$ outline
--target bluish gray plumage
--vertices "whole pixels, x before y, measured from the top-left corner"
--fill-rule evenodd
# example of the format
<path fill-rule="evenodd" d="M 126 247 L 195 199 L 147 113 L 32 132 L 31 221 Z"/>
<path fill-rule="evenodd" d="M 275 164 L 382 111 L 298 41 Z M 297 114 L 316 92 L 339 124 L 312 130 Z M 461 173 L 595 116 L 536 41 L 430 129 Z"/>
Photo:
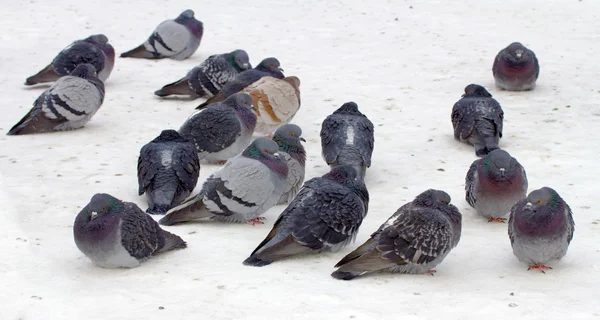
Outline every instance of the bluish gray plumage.
<path fill-rule="evenodd" d="M 465 89 L 465 93 L 462 97 L 453 107 L 451 118 L 454 131 L 454 138 L 459 141 L 473 145 L 477 156 L 483 156 L 492 151 L 499 148 L 498 146 L 499 140 L 502 136 L 503 122 L 504 113 L 500 105 L 484 87 L 474 84 L 470 84 Z"/>
<path fill-rule="evenodd" d="M 458 243 L 460 239 L 462 226 L 462 215 L 454 205 L 450 204 L 451 198 L 446 192 L 430 189 L 418 195 L 413 201 L 402 206 L 375 232 L 371 235 L 370 239 L 342 259 L 336 266 L 340 268 L 332 273 L 332 277 L 343 280 L 350 280 L 360 275 L 378 271 L 415 274 L 434 273 L 433 268 L 443 261 L 446 256 Z"/>
<path fill-rule="evenodd" d="M 515 256 L 522 262 L 529 266 L 528 270 L 535 269 L 542 271 L 553 268 L 546 266 L 547 262 L 557 261 L 566 255 L 570 243 L 573 237 L 575 225 L 572 212 L 569 206 L 564 200 L 554 189 L 546 187 L 533 191 L 524 199 L 515 204 L 511 210 L 508 225 L 508 233 Z"/>
<path fill-rule="evenodd" d="M 495 58 L 492 70 L 496 86 L 501 89 L 513 91 L 522 91 L 535 89 L 537 79 L 539 75 L 540 67 L 535 53 L 518 42 L 513 42 L 507 47 L 501 50 Z"/>
<path fill-rule="evenodd" d="M 279 148 L 279 155 L 286 161 L 288 168 L 288 177 L 287 175 L 285 190 L 277 204 L 287 204 L 293 199 L 304 182 L 305 173 L 306 152 L 300 141 L 305 141 L 305 139 L 301 137 L 302 131 L 300 127 L 294 124 L 285 124 L 276 130 L 272 140 L 276 142 Z"/>
<path fill-rule="evenodd" d="M 196 220 L 207 219 L 231 222 L 247 222 L 251 224 L 262 223 L 260 215 L 276 204 L 284 191 L 288 169 L 287 164 L 277 155 L 278 147 L 274 141 L 266 138 L 255 139 L 242 154 L 229 160 L 224 167 L 213 174 L 205 181 L 199 194 L 183 204 L 169 211 L 165 217 L 160 220 L 161 224 L 167 225 Z"/>
<path fill-rule="evenodd" d="M 364 180 L 366 170 L 371 164 L 371 158 L 374 147 L 374 127 L 372 122 L 363 114 L 359 111 L 356 103 L 352 102 L 347 102 L 324 120 L 322 126 L 320 134 L 321 138 L 322 154 L 327 164 L 333 167 L 340 165 L 349 165 L 355 168 L 358 174 L 359 179 Z"/>
<path fill-rule="evenodd" d="M 136 204 L 119 200 L 108 194 L 95 194 L 90 201 L 78 214 L 75 220 L 73 228 L 75 243 L 80 251 L 90 259 L 94 265 L 105 268 L 130 268 L 139 266 L 140 264 L 158 253 L 186 247 L 186 243 L 178 236 L 161 229 L 159 225 L 148 215 L 143 212 Z"/>
<path fill-rule="evenodd" d="M 102 105 L 104 98 L 104 83 L 97 77 L 95 67 L 90 64 L 83 64 L 76 67 L 69 75 L 60 78 L 37 98 L 32 109 L 14 126 L 9 130 L 8 135 L 15 135 L 55 131 L 63 131 L 81 128 L 89 121 Z"/>
<path fill-rule="evenodd" d="M 364 183 L 356 179 L 357 175 L 355 169 L 349 166 L 342 165 L 334 168 L 322 177 L 308 180 L 289 205 L 281 214 L 267 236 L 243 263 L 249 266 L 264 266 L 278 260 L 304 253 L 328 251 L 337 251 L 354 241 L 360 226 L 368 210 L 369 195 Z"/>
<path fill-rule="evenodd" d="M 248 94 L 242 93 L 230 96 L 227 100 L 213 104 L 209 107 L 192 115 L 182 126 L 179 131 L 182 136 L 188 140 L 194 143 L 199 153 L 199 159 L 204 159 L 210 163 L 221 163 L 232 157 L 236 156 L 246 148 L 250 142 L 256 125 L 256 116 L 252 111 L 252 99 Z"/>
<path fill-rule="evenodd" d="M 190 142 L 186 140 L 174 130 L 163 130 L 159 136 L 141 148 L 138 160 L 138 173 L 139 195 L 146 193 L 149 205 L 147 212 L 151 214 L 164 214 L 170 209 L 180 204 L 188 197 L 195 187 L 199 176 L 200 168 L 199 159 L 195 146 Z"/>

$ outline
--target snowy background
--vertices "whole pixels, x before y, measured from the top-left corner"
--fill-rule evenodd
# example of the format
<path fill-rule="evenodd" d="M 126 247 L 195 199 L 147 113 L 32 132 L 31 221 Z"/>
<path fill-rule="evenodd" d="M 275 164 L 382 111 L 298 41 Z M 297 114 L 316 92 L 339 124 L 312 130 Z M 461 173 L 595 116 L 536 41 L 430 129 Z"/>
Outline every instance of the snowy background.
<path fill-rule="evenodd" d="M 599 70 L 595 58 L 600 50 L 600 0 L 528 1 L 328 1 L 145 1 L 143 6 L 135 1 L 34 1 L 4 1 L 0 13 L 0 94 L 3 103 L 0 124 L 0 200 L 1 206 L 0 319 L 303 319 L 599 319 L 600 258 L 598 201 L 600 101 Z M 375 150 L 366 181 L 371 197 L 369 213 L 361 227 L 356 243 L 339 252 L 291 259 L 256 269 L 241 264 L 268 232 L 283 206 L 274 207 L 265 214 L 267 224 L 258 226 L 210 223 L 190 224 L 165 228 L 185 238 L 190 248 L 159 255 L 134 270 L 107 270 L 94 267 L 75 246 L 71 229 L 75 216 L 96 192 L 105 192 L 147 208 L 146 199 L 137 195 L 136 163 L 140 148 L 166 128 L 178 128 L 201 101 L 161 100 L 151 93 L 177 78 L 211 55 L 241 48 L 248 52 L 253 66 L 269 55 L 279 58 L 286 74 L 301 78 L 302 107 L 293 121 L 303 128 L 308 156 L 307 179 L 329 171 L 320 156 L 319 126 L 326 116 L 347 101 L 354 100 L 375 125 Z M 505 127 L 500 146 L 516 157 L 528 172 L 530 191 L 547 185 L 557 190 L 573 209 L 576 225 L 575 235 L 567 256 L 546 274 L 530 271 L 512 253 L 505 224 L 492 224 L 477 216 L 464 200 L 464 176 L 475 157 L 473 148 L 453 140 L 450 112 L 469 83 L 483 84 L 505 110 Z M 70 132 L 19 136 L 4 135 L 28 110 L 46 87 L 26 88 L 23 80 L 45 66 L 59 51 L 74 40 L 104 32 L 119 55 L 143 42 L 157 24 L 191 7 L 206 28 L 200 49 L 187 61 L 118 59 L 106 86 L 106 102 L 85 129 Z M 462 240 L 432 276 L 378 274 L 346 282 L 330 278 L 334 263 L 362 242 L 400 206 L 430 187 L 445 190 L 463 214 Z M 491 67 L 496 53 L 513 41 L 520 41 L 536 53 L 542 67 L 537 89 L 532 92 L 502 92 L 494 88 Z M 203 164 L 197 191 L 205 178 L 219 167 Z"/>

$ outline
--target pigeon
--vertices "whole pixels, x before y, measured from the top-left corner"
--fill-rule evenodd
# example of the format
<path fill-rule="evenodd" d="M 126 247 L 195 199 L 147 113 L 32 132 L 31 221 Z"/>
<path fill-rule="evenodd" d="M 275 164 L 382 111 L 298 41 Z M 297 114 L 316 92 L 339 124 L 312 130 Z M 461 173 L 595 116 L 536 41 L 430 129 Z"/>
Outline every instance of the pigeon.
<path fill-rule="evenodd" d="M 311 179 L 306 182 L 293 200 L 281 214 L 267 236 L 243 263 L 244 265 L 261 267 L 270 264 L 274 261 L 305 253 L 329 251 L 336 252 L 355 240 L 359 228 L 368 210 L 369 194 L 363 182 L 356 179 L 357 175 L 356 171 L 352 166 L 340 165 L 321 177 Z"/>
<path fill-rule="evenodd" d="M 573 237 L 575 225 L 572 212 L 569 206 L 554 189 L 546 187 L 533 191 L 524 199 L 515 204 L 511 210 L 508 225 L 508 233 L 515 256 L 522 262 L 528 264 L 530 270 L 544 271 L 553 268 L 546 266 L 547 262 L 560 260 L 564 256 Z"/>
<path fill-rule="evenodd" d="M 372 122 L 363 114 L 358 109 L 356 102 L 347 102 L 326 118 L 323 122 L 320 134 L 321 138 L 322 154 L 324 159 L 331 168 L 343 164 L 352 166 L 357 170 L 359 180 L 364 180 L 367 167 L 370 167 L 374 144 L 374 127 Z"/>
<path fill-rule="evenodd" d="M 142 263 L 158 253 L 187 247 L 186 242 L 176 235 L 163 230 L 151 217 L 145 213 L 134 203 L 122 201 L 108 194 L 98 193 L 93 196 L 90 201 L 76 216 L 73 228 L 75 243 L 79 250 L 91 260 L 94 265 L 104 268 L 130 268 L 137 267 Z"/>
<path fill-rule="evenodd" d="M 53 60 L 50 64 L 36 74 L 26 79 L 25 85 L 32 85 L 49 82 L 53 82 L 64 76 L 68 75 L 79 65 L 88 63 L 93 65 L 97 71 L 99 79 L 103 82 L 107 80 L 114 66 L 115 56 L 114 48 L 108 42 L 108 38 L 102 34 L 97 34 L 84 39 L 75 41 L 61 51 Z"/>
<path fill-rule="evenodd" d="M 277 154 L 278 147 L 275 142 L 267 138 L 258 138 L 247 147 L 242 154 L 229 160 L 224 167 L 213 174 L 205 181 L 199 194 L 185 202 L 181 205 L 170 210 L 158 223 L 165 225 L 170 225 L 195 220 L 208 219 L 229 222 L 246 222 L 252 225 L 263 224 L 261 215 L 276 204 L 284 191 L 288 169 L 286 163 Z"/>
<path fill-rule="evenodd" d="M 499 140 L 502 136 L 503 121 L 504 113 L 500 105 L 484 87 L 474 84 L 470 84 L 465 88 L 465 92 L 462 97 L 453 107 L 451 117 L 452 123 L 454 130 L 454 138 L 459 141 L 473 145 L 477 156 L 481 157 L 498 148 Z"/>
<path fill-rule="evenodd" d="M 305 172 L 306 152 L 300 141 L 307 141 L 301 137 L 302 131 L 300 127 L 294 124 L 287 124 L 280 127 L 275 133 L 272 140 L 276 142 L 279 148 L 279 155 L 286 161 L 288 168 L 288 173 L 285 190 L 283 194 L 277 203 L 279 205 L 288 203 L 293 199 L 304 182 Z"/>
<path fill-rule="evenodd" d="M 221 88 L 219 92 L 197 107 L 196 109 L 202 109 L 215 102 L 222 101 L 233 94 L 241 91 L 245 88 L 257 81 L 263 77 L 268 76 L 274 77 L 280 79 L 284 79 L 283 70 L 280 66 L 280 62 L 275 58 L 267 58 L 262 60 L 259 65 L 252 69 L 244 71 L 238 74 L 234 79 L 230 81 Z"/>
<path fill-rule="evenodd" d="M 184 60 L 191 56 L 199 47 L 203 34 L 203 23 L 195 19 L 193 10 L 188 9 L 183 12 L 174 20 L 167 20 L 158 25 L 153 32 L 145 42 L 134 49 L 121 54 L 121 57 L 126 57 L 152 59 L 170 58 L 176 60 Z"/>
<path fill-rule="evenodd" d="M 74 130 L 83 127 L 94 115 L 102 105 L 105 93 L 103 83 L 97 76 L 95 68 L 92 64 L 83 64 L 78 66 L 68 75 L 60 78 L 37 98 L 32 109 L 14 126 L 9 130 L 8 135 L 17 135 L 41 132 Z"/>
<path fill-rule="evenodd" d="M 210 98 L 220 90 L 225 84 L 234 79 L 237 74 L 251 68 L 248 55 L 244 50 L 236 50 L 229 53 L 213 55 L 208 58 L 198 66 L 189 71 L 186 76 L 175 82 L 166 85 L 159 90 L 155 91 L 155 95 L 162 97 L 173 95 L 184 95 L 194 97 L 192 98 L 205 97 Z"/>
<path fill-rule="evenodd" d="M 252 96 L 253 104 L 256 108 L 257 122 L 255 133 L 266 136 L 273 133 L 276 129 L 282 125 L 290 122 L 300 108 L 300 92 L 299 90 L 300 82 L 299 78 L 293 76 L 280 79 L 269 76 L 265 76 L 242 90 Z"/>
<path fill-rule="evenodd" d="M 182 136 L 188 140 L 194 143 L 199 153 L 199 159 L 204 159 L 210 163 L 218 163 L 222 164 L 228 159 L 241 153 L 251 142 L 256 123 L 256 116 L 252 111 L 253 106 L 251 97 L 244 93 L 240 93 L 230 96 L 227 100 L 213 104 L 204 110 L 194 113 L 182 126 L 179 131 Z"/>
<path fill-rule="evenodd" d="M 539 75 L 539 64 L 534 52 L 530 50 L 518 42 L 513 42 L 507 47 L 501 50 L 497 55 L 494 61 L 493 68 L 493 74 L 496 86 L 501 89 L 512 91 L 523 91 L 535 89 L 537 79 Z"/>
<path fill-rule="evenodd" d="M 501 149 L 496 149 L 480 159 L 474 161 L 471 165 L 465 179 L 466 200 L 469 205 L 475 209 L 477 213 L 486 218 L 489 218 L 488 222 L 504 222 L 506 219 L 502 217 L 509 213 L 513 205 L 520 200 L 526 197 L 527 193 L 528 183 L 526 172 L 519 162 L 507 152 Z"/>
<path fill-rule="evenodd" d="M 152 214 L 164 214 L 171 208 L 180 204 L 188 197 L 195 187 L 199 176 L 200 167 L 198 155 L 195 146 L 190 142 L 186 140 L 175 130 L 163 130 L 159 136 L 141 148 L 138 160 L 138 173 L 139 195 L 146 193 L 149 206 L 146 212 Z"/>
<path fill-rule="evenodd" d="M 335 278 L 342 280 L 350 280 L 367 273 L 382 271 L 410 274 L 428 274 L 433 275 L 436 271 L 432 269 L 444 260 L 447 255 L 458 243 L 460 239 L 462 226 L 462 215 L 454 205 L 450 204 L 451 198 L 445 191 L 430 189 L 419 195 L 412 201 L 399 208 L 367 241 L 345 257 L 334 266 L 339 269 L 330 274 Z"/>

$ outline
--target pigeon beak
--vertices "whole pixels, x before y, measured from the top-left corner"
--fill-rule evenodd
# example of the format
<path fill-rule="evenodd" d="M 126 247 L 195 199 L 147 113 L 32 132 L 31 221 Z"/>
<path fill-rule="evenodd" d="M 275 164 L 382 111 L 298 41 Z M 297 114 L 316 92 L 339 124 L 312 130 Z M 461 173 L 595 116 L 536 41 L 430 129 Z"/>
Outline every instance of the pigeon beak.
<path fill-rule="evenodd" d="M 530 210 L 532 206 L 532 203 L 530 202 L 528 202 L 525 206 L 524 208 L 528 210 Z"/>
<path fill-rule="evenodd" d="M 244 63 L 242 66 L 243 68 L 248 69 L 250 68 L 250 64 L 248 63 Z"/>
<path fill-rule="evenodd" d="M 91 220 L 92 220 L 96 218 L 98 214 L 98 213 L 94 211 L 92 212 L 91 213 Z"/>
<path fill-rule="evenodd" d="M 283 71 L 285 70 L 280 67 L 278 67 L 278 70 L 282 72 L 285 72 Z"/>
<path fill-rule="evenodd" d="M 258 111 L 257 107 L 252 104 L 250 107 L 253 111 L 258 112 Z"/>
<path fill-rule="evenodd" d="M 522 50 L 518 50 L 514 53 L 516 53 L 516 57 L 519 58 L 521 58 L 523 53 L 523 52 Z"/>
<path fill-rule="evenodd" d="M 273 153 L 274 157 L 277 159 L 279 159 L 280 155 L 278 152 L 274 152 L 276 153 Z"/>
<path fill-rule="evenodd" d="M 505 168 L 501 168 L 499 169 L 501 177 L 504 178 L 505 176 Z"/>
<path fill-rule="evenodd" d="M 300 137 L 299 140 L 305 142 L 307 141 L 302 137 Z"/>

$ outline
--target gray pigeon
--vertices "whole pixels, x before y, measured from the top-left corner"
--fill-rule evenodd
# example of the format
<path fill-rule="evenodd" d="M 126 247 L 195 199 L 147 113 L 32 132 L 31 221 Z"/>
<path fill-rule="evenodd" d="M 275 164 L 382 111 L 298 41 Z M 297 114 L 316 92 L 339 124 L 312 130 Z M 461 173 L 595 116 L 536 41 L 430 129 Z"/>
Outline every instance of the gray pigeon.
<path fill-rule="evenodd" d="M 525 263 L 529 266 L 529 270 L 536 269 L 542 271 L 553 268 L 544 265 L 549 262 L 559 260 L 564 256 L 573 237 L 575 225 L 571 209 L 555 190 L 548 187 L 544 187 L 533 191 L 524 199 L 515 204 L 511 210 L 508 226 L 508 232 L 514 254 L 520 261 Z"/>
<path fill-rule="evenodd" d="M 465 178 L 466 201 L 482 216 L 489 219 L 489 221 L 503 222 L 507 219 L 502 217 L 509 213 L 514 204 L 525 197 L 527 193 L 528 183 L 526 172 L 519 162 L 507 152 L 501 149 L 497 149 L 480 159 L 474 161 L 471 165 Z"/>
<path fill-rule="evenodd" d="M 194 143 L 199 153 L 199 159 L 204 159 L 210 163 L 218 163 L 222 164 L 228 159 L 237 155 L 245 149 L 251 142 L 256 123 L 256 116 L 252 111 L 253 106 L 251 97 L 247 94 L 243 93 L 239 93 L 231 96 L 226 100 L 222 102 L 212 104 L 209 108 L 195 113 L 183 124 L 179 131 L 182 136 L 188 140 Z"/>
<path fill-rule="evenodd" d="M 130 268 L 137 267 L 142 263 L 158 253 L 181 248 L 186 248 L 186 243 L 178 236 L 163 230 L 150 216 L 145 213 L 134 203 L 121 201 L 108 194 L 95 194 L 90 201 L 78 214 L 75 220 L 73 228 L 75 243 L 79 249 L 83 253 L 91 260 L 94 265 L 105 268 Z"/>
<path fill-rule="evenodd" d="M 167 20 L 159 24 L 147 40 L 142 44 L 134 49 L 121 54 L 121 57 L 125 57 L 155 59 L 170 58 L 176 60 L 183 60 L 191 56 L 199 47 L 203 34 L 203 23 L 195 19 L 193 10 L 188 9 L 183 12 L 174 20 Z"/>
<path fill-rule="evenodd" d="M 518 42 L 513 42 L 507 47 L 501 50 L 497 55 L 494 61 L 493 68 L 493 74 L 496 86 L 501 89 L 512 91 L 519 91 L 532 90 L 535 88 L 537 79 L 539 75 L 539 64 L 535 53 Z"/>
<path fill-rule="evenodd" d="M 105 93 L 103 82 L 97 77 L 95 67 L 90 64 L 83 64 L 78 66 L 67 76 L 61 77 L 48 89 L 39 96 L 34 103 L 34 107 L 9 131 L 7 135 L 17 135 L 41 132 L 71 130 L 81 128 L 89 121 L 102 105 Z"/>
<path fill-rule="evenodd" d="M 138 172 L 139 196 L 146 192 L 149 206 L 147 212 L 151 214 L 164 214 L 171 208 L 180 204 L 188 197 L 195 187 L 199 176 L 200 167 L 198 155 L 195 146 L 186 140 L 175 130 L 163 130 L 159 136 L 141 148 L 138 160 Z"/>
<path fill-rule="evenodd" d="M 358 174 L 358 179 L 364 180 L 366 170 L 371 164 L 371 158 L 374 147 L 374 127 L 372 122 L 363 114 L 359 111 L 356 103 L 352 102 L 347 102 L 324 120 L 322 126 L 320 134 L 321 138 L 322 154 L 324 159 L 330 167 L 334 167 L 338 165 L 349 165 L 354 167 Z"/>
<path fill-rule="evenodd" d="M 171 225 L 183 222 L 204 219 L 232 222 L 246 222 L 253 225 L 263 223 L 261 215 L 277 203 L 284 190 L 288 171 L 287 165 L 277 154 L 278 147 L 275 142 L 267 138 L 255 139 L 242 154 L 228 161 L 225 166 L 213 174 L 205 181 L 199 194 L 183 204 L 170 210 L 158 223 L 165 225 Z"/>
<path fill-rule="evenodd" d="M 115 56 L 114 48 L 108 42 L 108 38 L 102 34 L 96 34 L 82 40 L 77 40 L 62 50 L 53 60 L 50 64 L 36 74 L 26 79 L 25 85 L 34 85 L 40 83 L 53 82 L 64 76 L 68 75 L 79 65 L 87 63 L 92 64 L 97 71 L 99 79 L 103 82 L 107 80 L 114 66 Z"/>
<path fill-rule="evenodd" d="M 336 252 L 355 240 L 359 228 L 368 210 L 369 195 L 364 183 L 356 179 L 357 173 L 353 167 L 342 165 L 332 169 L 330 172 L 319 178 L 314 178 L 306 182 L 295 198 L 281 214 L 267 236 L 243 263 L 244 265 L 261 267 L 269 264 L 274 261 L 305 253 L 314 252 L 331 251 Z"/>
<path fill-rule="evenodd" d="M 233 79 L 223 86 L 219 92 L 197 107 L 196 109 L 202 109 L 213 103 L 227 99 L 230 96 L 241 91 L 255 82 L 266 76 L 270 76 L 279 79 L 284 79 L 283 69 L 280 67 L 280 63 L 276 58 L 270 57 L 272 58 L 267 58 L 261 61 L 259 65 L 252 69 L 241 72 Z"/>
<path fill-rule="evenodd" d="M 209 98 L 218 93 L 225 84 L 234 79 L 237 74 L 251 68 L 248 55 L 244 50 L 236 50 L 229 53 L 223 54 L 213 55 L 208 58 L 199 65 L 188 72 L 186 76 L 179 80 L 165 86 L 159 90 L 155 91 L 155 95 L 162 97 L 173 95 L 184 95 L 194 97 L 205 97 Z"/>
<path fill-rule="evenodd" d="M 273 136 L 272 140 L 276 142 L 279 147 L 279 155 L 286 161 L 288 168 L 288 173 L 285 190 L 277 204 L 287 204 L 293 199 L 304 182 L 305 172 L 306 152 L 300 141 L 307 141 L 301 137 L 302 131 L 300 127 L 294 124 L 285 124 L 278 129 Z"/>
<path fill-rule="evenodd" d="M 500 105 L 484 87 L 474 84 L 470 84 L 465 89 L 465 93 L 462 97 L 453 107 L 451 118 L 454 131 L 454 138 L 459 141 L 473 145 L 477 156 L 483 156 L 492 151 L 498 148 L 499 140 L 502 136 L 503 121 L 504 113 Z"/>
<path fill-rule="evenodd" d="M 362 245 L 346 256 L 335 265 L 340 268 L 332 273 L 332 277 L 343 280 L 350 280 L 362 274 L 380 271 L 385 271 L 395 273 L 422 274 L 432 274 L 437 271 L 431 270 L 445 259 L 448 253 L 458 244 L 461 235 L 462 221 L 462 215 L 454 205 L 450 204 L 451 198 L 446 192 L 430 189 L 418 195 L 413 201 L 402 206 Z"/>

